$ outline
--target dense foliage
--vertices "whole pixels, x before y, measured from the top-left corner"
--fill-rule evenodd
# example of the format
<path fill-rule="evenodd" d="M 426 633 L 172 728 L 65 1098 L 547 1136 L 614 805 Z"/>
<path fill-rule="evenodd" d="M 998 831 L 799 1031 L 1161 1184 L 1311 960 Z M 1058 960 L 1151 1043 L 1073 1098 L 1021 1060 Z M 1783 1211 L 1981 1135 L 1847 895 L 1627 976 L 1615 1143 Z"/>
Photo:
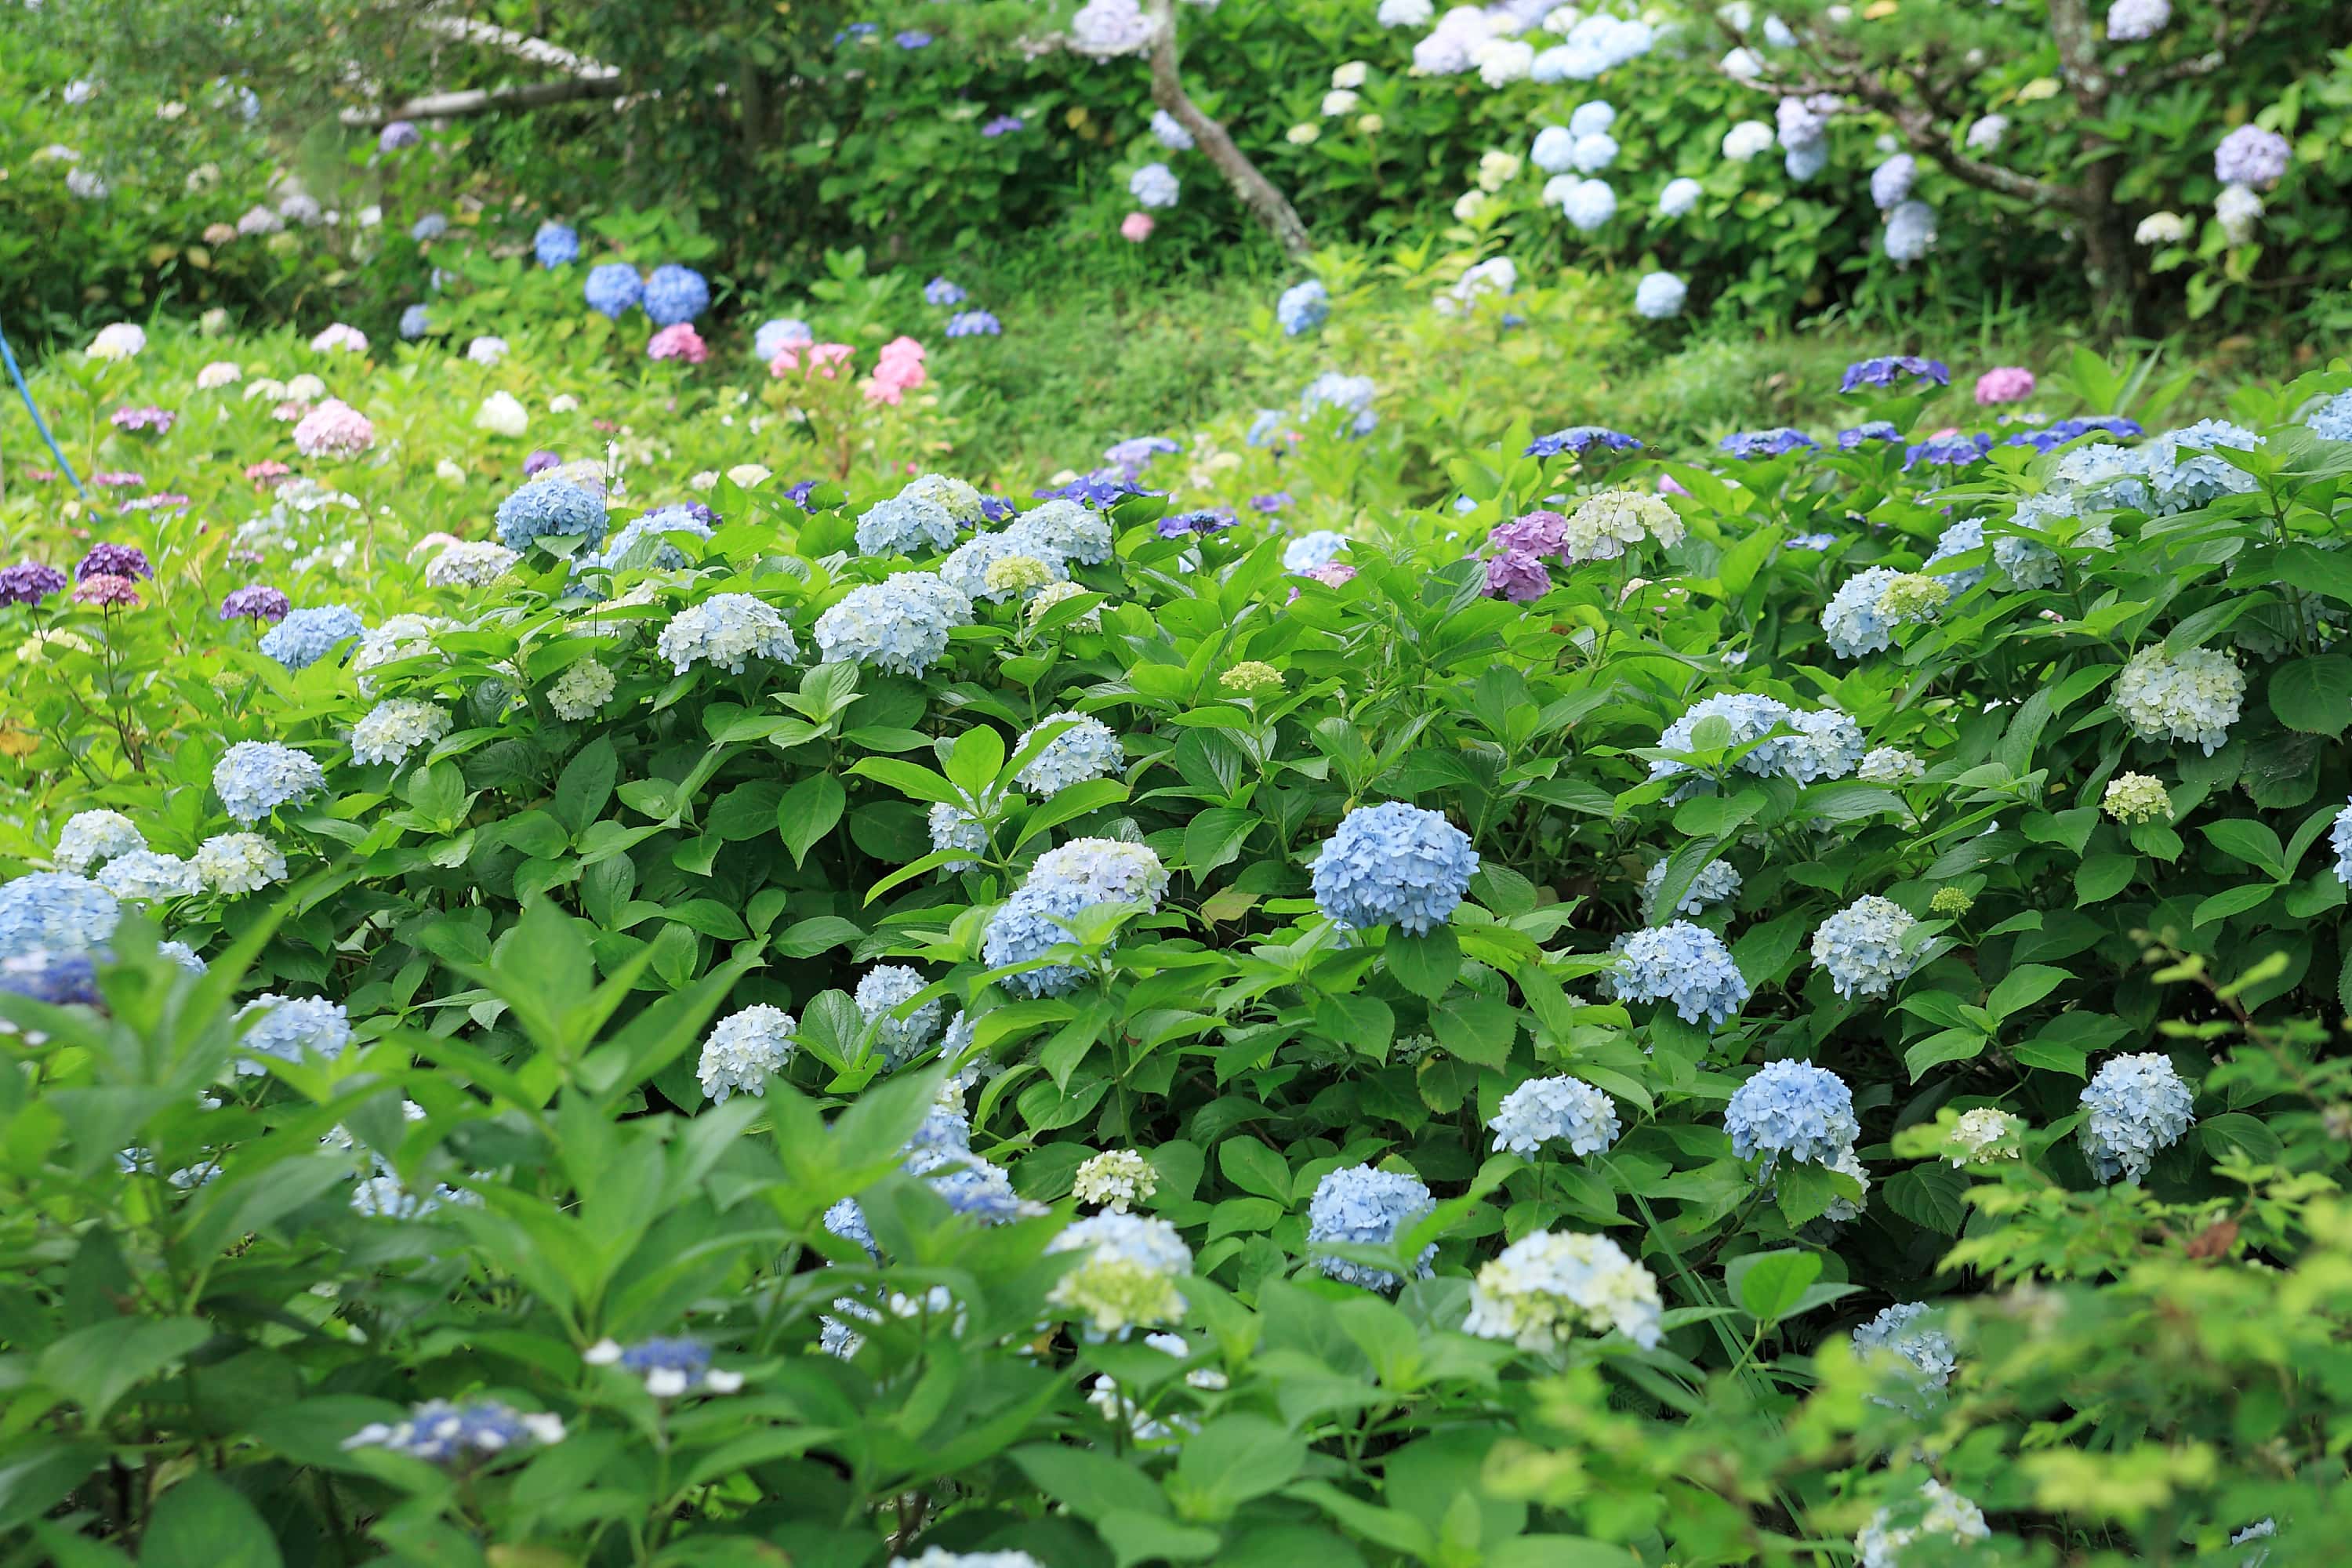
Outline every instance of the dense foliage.
<path fill-rule="evenodd" d="M 1595 429 L 1459 437 L 1447 507 L 1417 510 L 1402 474 L 1422 416 L 1339 376 L 1231 447 L 1138 440 L 1055 498 L 998 499 L 918 468 L 937 411 L 901 349 L 790 344 L 740 400 L 677 363 L 616 374 L 589 326 L 516 351 L 383 353 L 341 326 L 230 372 L 205 338 L 114 330 L 36 379 L 94 494 L 53 472 L 8 512 L 13 879 L 3 884 L 6 1433 L 0 1529 L 58 1562 L 310 1561 L 873 1563 L 999 1550 L 1046 1563 L 1802 1563 L 2327 1561 L 2343 1523 L 2346 1071 L 2323 1023 L 2345 1010 L 2349 578 L 2340 558 L 2352 372 L 2258 388 L 2169 433 L 2164 393 L 2084 358 L 2053 392 L 1989 375 L 1981 439 L 1942 431 L 1944 366 L 1892 357 L 1848 373 L 1853 432 L 1745 431 L 1700 459 Z"/>

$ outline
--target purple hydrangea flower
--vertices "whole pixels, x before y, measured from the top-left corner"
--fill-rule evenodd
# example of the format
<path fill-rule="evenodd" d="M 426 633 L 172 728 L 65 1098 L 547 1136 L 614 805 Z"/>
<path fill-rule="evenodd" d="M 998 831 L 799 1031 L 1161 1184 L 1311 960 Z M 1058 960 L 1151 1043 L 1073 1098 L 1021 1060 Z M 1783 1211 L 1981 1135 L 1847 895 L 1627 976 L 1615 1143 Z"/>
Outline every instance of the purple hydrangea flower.
<path fill-rule="evenodd" d="M 996 336 L 1002 333 L 1001 321 L 992 313 L 984 309 L 954 313 L 944 325 L 943 335 L 951 339 L 977 336 Z"/>
<path fill-rule="evenodd" d="M 1489 545 L 1503 553 L 1522 553 L 1537 557 L 1558 555 L 1563 551 L 1569 520 L 1558 511 L 1540 510 L 1496 525 L 1489 534 Z"/>
<path fill-rule="evenodd" d="M 153 574 L 148 558 L 139 547 L 109 542 L 95 544 L 76 568 L 77 580 L 86 580 L 94 575 L 103 575 L 131 578 L 152 578 Z"/>
<path fill-rule="evenodd" d="M 896 35 L 893 41 L 902 50 L 911 51 L 928 47 L 934 40 L 933 35 L 919 29 L 907 29 Z"/>
<path fill-rule="evenodd" d="M 1075 500 L 1092 509 L 1104 509 L 1129 496 L 1159 494 L 1131 481 L 1122 474 L 1107 471 L 1088 475 L 1059 488 L 1041 488 L 1032 493 L 1039 499 L 1060 499 Z"/>
<path fill-rule="evenodd" d="M 1579 426 L 1536 437 L 1526 448 L 1525 456 L 1549 457 L 1565 453 L 1581 458 L 1595 446 L 1614 452 L 1641 449 L 1644 443 L 1634 437 L 1602 426 Z"/>
<path fill-rule="evenodd" d="M 523 473 L 526 478 L 535 477 L 539 474 L 560 466 L 562 461 L 560 456 L 551 450 L 539 449 L 530 453 L 526 458 L 523 465 Z"/>
<path fill-rule="evenodd" d="M 2216 146 L 2215 174 L 2223 184 L 2266 187 L 2274 184 L 2287 172 L 2292 148 L 2284 137 L 2250 123 L 2234 129 Z"/>
<path fill-rule="evenodd" d="M 379 137 L 379 152 L 384 153 L 389 153 L 419 144 L 422 139 L 420 131 L 413 122 L 404 120 L 396 120 L 383 126 Z"/>
<path fill-rule="evenodd" d="M 1840 390 L 1847 394 L 1864 386 L 1883 388 L 1891 387 L 1906 375 L 1916 383 L 1941 386 L 1949 384 L 1948 368 L 1941 362 L 1913 355 L 1876 356 L 1849 364 L 1844 373 Z"/>
<path fill-rule="evenodd" d="M 982 126 L 980 133 L 984 137 L 992 139 L 1019 132 L 1025 128 L 1024 121 L 1017 116 L 1002 115 L 989 121 Z"/>
<path fill-rule="evenodd" d="M 1177 538 L 1194 535 L 1205 537 L 1231 529 L 1237 524 L 1237 516 L 1231 509 L 1220 507 L 1163 516 L 1156 529 L 1163 538 Z"/>
<path fill-rule="evenodd" d="M 1890 421 L 1869 421 L 1859 426 L 1841 432 L 1837 439 L 1840 450 L 1852 451 L 1869 442 L 1899 442 L 1902 435 Z"/>
<path fill-rule="evenodd" d="M 1254 496 L 1249 502 L 1253 509 L 1262 513 L 1271 514 L 1280 511 L 1293 504 L 1295 499 L 1286 491 L 1276 491 Z"/>
<path fill-rule="evenodd" d="M 219 612 L 219 619 L 248 618 L 257 622 L 265 620 L 275 623 L 283 619 L 290 609 L 290 603 L 287 595 L 278 588 L 264 584 L 253 584 L 233 590 L 224 597 Z"/>
<path fill-rule="evenodd" d="M 167 434 L 177 417 L 173 412 L 155 405 L 119 407 L 110 417 L 110 422 L 116 428 L 130 432 L 151 432 L 157 435 Z"/>
<path fill-rule="evenodd" d="M 0 569 L 0 604 L 37 605 L 48 595 L 66 588 L 68 580 L 63 573 L 44 563 L 27 561 Z"/>
<path fill-rule="evenodd" d="M 1906 451 L 1905 466 L 1906 470 L 1917 466 L 1964 468 L 1979 460 L 1992 446 L 1992 437 L 1982 433 L 1935 437 L 1927 441 L 1910 446 Z"/>
<path fill-rule="evenodd" d="M 1738 432 L 1723 438 L 1719 445 L 1721 450 L 1732 457 L 1746 459 L 1779 457 L 1796 450 L 1816 448 L 1818 444 L 1803 432 L 1789 427 L 1777 427 L 1767 430 Z"/>
<path fill-rule="evenodd" d="M 1540 597 L 1552 587 L 1552 580 L 1540 556 L 1520 550 L 1507 550 L 1485 562 L 1485 591 L 1487 595 L 1517 603 L 1528 603 Z"/>

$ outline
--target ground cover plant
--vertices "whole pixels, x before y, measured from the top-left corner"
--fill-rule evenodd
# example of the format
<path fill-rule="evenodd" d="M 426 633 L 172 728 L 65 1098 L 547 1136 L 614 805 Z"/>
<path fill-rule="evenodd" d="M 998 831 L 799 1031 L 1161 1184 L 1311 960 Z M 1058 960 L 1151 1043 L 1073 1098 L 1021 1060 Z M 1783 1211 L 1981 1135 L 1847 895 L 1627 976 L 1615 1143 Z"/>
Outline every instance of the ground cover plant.
<path fill-rule="evenodd" d="M 1660 10 L 998 2 L 776 12 L 313 11 L 299 52 L 272 8 L 11 16 L 0 165 L 50 247 L 35 273 L 0 240 L 0 314 L 22 359 L 0 450 L 0 1554 L 19 1563 L 1120 1568 L 1176 1564 L 1590 1568 L 2335 1563 L 2345 1530 L 2351 975 L 2351 364 L 2334 351 L 2341 71 L 2294 8 L 2114 5 L 2088 80 L 2079 5 Z M 2116 258 L 2085 226 L 2158 200 L 2204 219 Z M 1252 218 L 1211 116 L 1322 244 Z M 2259 323 L 2242 337 L 2116 337 L 2120 315 Z M 808 227 L 766 243 L 745 218 L 763 199 Z"/>

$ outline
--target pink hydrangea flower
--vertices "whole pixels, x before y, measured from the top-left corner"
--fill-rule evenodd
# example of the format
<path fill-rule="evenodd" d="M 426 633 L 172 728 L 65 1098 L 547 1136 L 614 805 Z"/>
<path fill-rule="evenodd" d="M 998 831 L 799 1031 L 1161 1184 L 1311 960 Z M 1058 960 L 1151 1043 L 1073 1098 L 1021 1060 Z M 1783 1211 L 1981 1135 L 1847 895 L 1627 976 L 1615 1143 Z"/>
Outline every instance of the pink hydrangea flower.
<path fill-rule="evenodd" d="M 1327 586 L 1336 588 L 1345 584 L 1357 575 L 1357 568 L 1344 562 L 1333 561 L 1311 569 L 1305 574 Z"/>
<path fill-rule="evenodd" d="M 292 433 L 297 450 L 307 458 L 349 458 L 366 452 L 373 444 L 373 428 L 367 417 L 339 399 L 331 399 L 299 420 Z"/>
<path fill-rule="evenodd" d="M 141 603 L 135 581 L 129 577 L 105 574 L 95 574 L 83 578 L 71 595 L 76 603 L 110 608 L 125 606 L 135 607 Z"/>
<path fill-rule="evenodd" d="M 868 402 L 896 405 L 901 403 L 905 392 L 926 384 L 928 377 L 924 363 L 925 349 L 914 340 L 902 335 L 882 347 L 875 371 L 863 386 Z"/>
<path fill-rule="evenodd" d="M 2032 395 L 2036 389 L 2036 380 L 2032 372 L 2021 367 L 2005 366 L 1989 370 L 1975 383 L 1974 396 L 1979 406 L 1990 406 L 2021 401 Z"/>
<path fill-rule="evenodd" d="M 816 343 L 789 342 L 770 361 L 771 376 L 780 377 L 803 370 L 829 380 L 836 377 L 837 368 L 850 360 L 853 351 L 848 345 L 835 342 Z"/>
<path fill-rule="evenodd" d="M 1672 495 L 1686 495 L 1690 494 L 1686 488 L 1677 481 L 1670 475 L 1661 474 L 1658 479 L 1656 489 L 1662 494 Z"/>
<path fill-rule="evenodd" d="M 1122 237 L 1130 243 L 1139 244 L 1149 239 L 1156 227 L 1156 222 L 1150 215 L 1140 212 L 1131 212 L 1122 221 L 1119 231 Z"/>
<path fill-rule="evenodd" d="M 337 322 L 323 330 L 311 340 L 310 346 L 316 352 L 342 352 L 363 353 L 369 349 L 369 340 L 363 331 L 346 323 Z"/>
<path fill-rule="evenodd" d="M 649 341 L 647 352 L 650 358 L 656 361 L 677 359 L 690 364 L 701 364 L 708 357 L 708 347 L 690 322 L 680 322 L 661 329 L 654 333 Z"/>
<path fill-rule="evenodd" d="M 436 550 L 461 542 L 457 536 L 443 531 L 436 531 L 428 533 L 413 544 L 406 552 L 406 558 L 413 560 L 419 554 L 429 550 Z"/>
<path fill-rule="evenodd" d="M 249 465 L 244 471 L 244 477 L 260 489 L 270 489 L 292 473 L 289 466 L 273 458 Z"/>

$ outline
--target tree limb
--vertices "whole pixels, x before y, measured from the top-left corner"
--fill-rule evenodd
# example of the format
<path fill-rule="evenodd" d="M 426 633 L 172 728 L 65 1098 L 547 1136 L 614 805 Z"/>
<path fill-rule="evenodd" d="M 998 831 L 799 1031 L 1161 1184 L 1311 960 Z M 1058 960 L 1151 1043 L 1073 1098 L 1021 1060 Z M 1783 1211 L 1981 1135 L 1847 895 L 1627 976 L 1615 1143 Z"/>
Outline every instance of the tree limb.
<path fill-rule="evenodd" d="M 1233 188 L 1288 256 L 1297 260 L 1311 254 L 1312 243 L 1303 221 L 1287 199 L 1239 149 L 1224 128 L 1201 110 L 1181 86 L 1175 20 L 1170 0 L 1154 0 L 1150 12 L 1156 29 L 1149 58 L 1153 100 L 1190 132 L 1199 151 L 1223 174 Z"/>
<path fill-rule="evenodd" d="M 612 67 L 547 41 L 469 17 L 430 16 L 416 20 L 419 28 L 456 40 L 479 45 L 532 63 L 551 67 L 581 79 L 604 79 L 620 74 Z"/>
<path fill-rule="evenodd" d="M 2259 32 L 2275 5 L 2275 0 L 2253 0 L 2233 29 L 2226 6 L 2221 10 L 2211 48 L 2200 55 L 2191 56 L 2153 72 L 2130 79 L 2136 87 L 2161 87 L 2186 79 L 2210 74 L 2223 64 L 2231 51 Z"/>
<path fill-rule="evenodd" d="M 346 108 L 340 114 L 341 123 L 357 128 L 379 128 L 394 121 L 447 119 L 526 109 L 574 100 L 620 99 L 627 89 L 618 75 L 610 77 L 571 79 L 427 94 L 394 105 Z"/>

